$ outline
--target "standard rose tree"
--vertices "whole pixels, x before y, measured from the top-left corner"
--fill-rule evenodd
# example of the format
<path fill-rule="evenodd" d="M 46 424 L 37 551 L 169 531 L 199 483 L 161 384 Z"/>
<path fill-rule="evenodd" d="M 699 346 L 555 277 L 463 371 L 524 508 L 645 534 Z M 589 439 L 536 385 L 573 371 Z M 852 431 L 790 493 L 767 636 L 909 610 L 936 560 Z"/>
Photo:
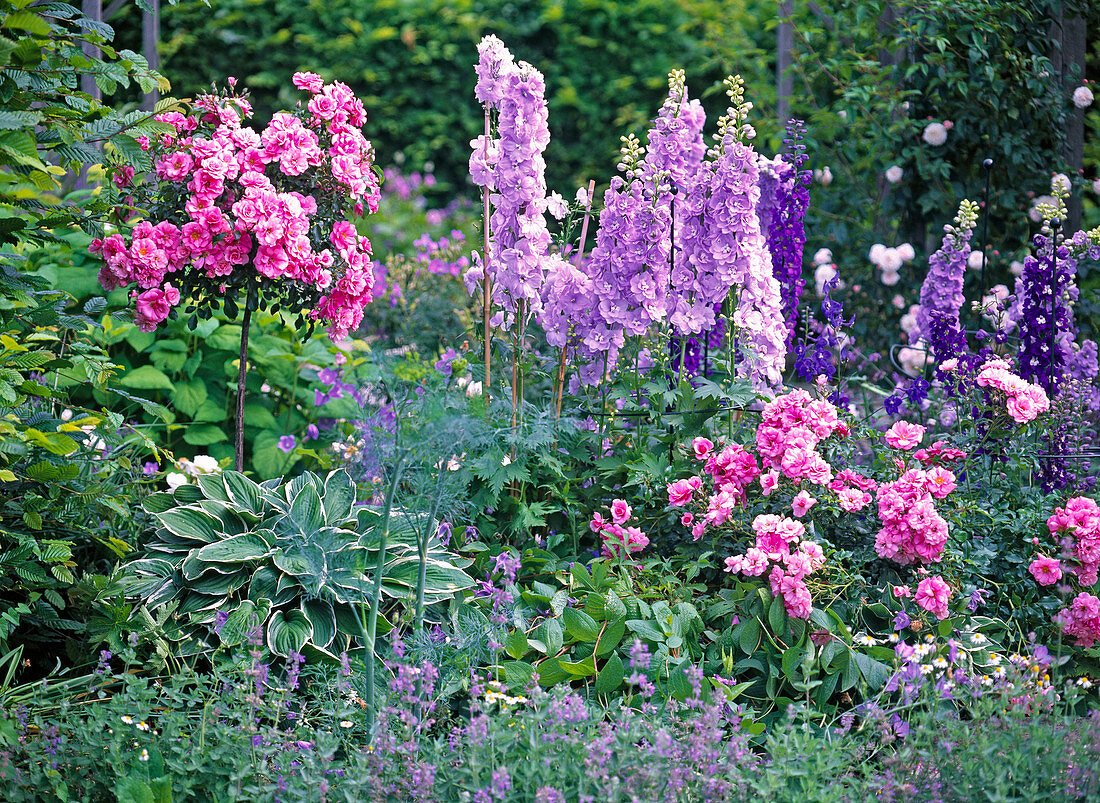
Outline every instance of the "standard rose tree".
<path fill-rule="evenodd" d="M 243 469 L 243 407 L 249 326 L 252 312 L 259 307 L 298 313 L 300 324 L 324 324 L 332 341 L 342 340 L 361 323 L 364 307 L 372 298 L 371 246 L 349 219 L 377 210 L 379 183 L 373 169 L 373 149 L 360 130 L 366 119 L 362 103 L 344 83 L 325 84 L 317 74 L 299 73 L 292 78 L 296 87 L 309 93 L 309 101 L 290 112 L 278 112 L 261 132 L 244 125 L 252 111 L 246 96 L 235 92 L 232 78 L 227 91 L 198 97 L 190 115 L 173 112 L 156 117 L 168 129 L 155 139 L 139 138 L 139 144 L 151 154 L 154 170 L 135 185 L 132 171 L 114 168 L 114 184 L 132 193 L 120 209 L 141 211 L 124 216 L 124 230 L 93 242 L 89 250 L 105 259 L 98 279 L 107 291 L 131 285 L 137 327 L 153 332 L 164 320 L 189 313 L 191 327 L 221 305 L 227 315 L 235 318 L 242 294 L 244 301 L 238 381 L 236 467 Z"/>

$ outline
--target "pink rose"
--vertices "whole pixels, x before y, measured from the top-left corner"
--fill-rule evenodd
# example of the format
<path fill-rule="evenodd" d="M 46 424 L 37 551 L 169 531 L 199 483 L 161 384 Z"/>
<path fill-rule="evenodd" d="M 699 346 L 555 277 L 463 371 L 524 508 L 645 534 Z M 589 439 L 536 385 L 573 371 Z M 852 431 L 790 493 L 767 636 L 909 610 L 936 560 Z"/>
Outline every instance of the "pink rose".
<path fill-rule="evenodd" d="M 920 581 L 914 599 L 921 608 L 934 614 L 940 619 L 946 618 L 949 613 L 947 606 L 951 593 L 950 587 L 940 576 L 930 576 Z"/>
<path fill-rule="evenodd" d="M 778 471 L 771 470 L 759 476 L 760 483 L 764 496 L 769 496 L 778 488 L 779 476 Z"/>
<path fill-rule="evenodd" d="M 885 434 L 885 440 L 892 447 L 905 450 L 913 449 L 921 442 L 925 433 L 925 427 L 904 421 L 897 421 Z"/>
<path fill-rule="evenodd" d="M 316 94 L 323 88 L 323 80 L 320 75 L 310 72 L 297 72 L 292 77 L 292 82 L 296 88 Z"/>
<path fill-rule="evenodd" d="M 795 515 L 799 517 L 804 516 L 817 501 L 815 498 L 811 497 L 807 491 L 803 490 L 798 493 L 792 501 L 792 509 Z"/>
<path fill-rule="evenodd" d="M 1045 556 L 1040 553 L 1037 559 L 1031 563 L 1028 570 L 1038 583 L 1043 586 L 1048 586 L 1053 584 L 1062 578 L 1063 574 L 1060 563 L 1057 559 Z"/>
<path fill-rule="evenodd" d="M 682 507 L 690 503 L 692 499 L 694 489 L 689 481 L 685 479 L 681 479 L 669 484 L 667 490 L 670 505 L 678 507 Z"/>
<path fill-rule="evenodd" d="M 692 442 L 692 449 L 697 460 L 705 460 L 711 453 L 714 447 L 713 442 L 706 438 L 702 437 L 695 437 Z"/>
<path fill-rule="evenodd" d="M 631 517 L 632 509 L 625 500 L 617 499 L 612 502 L 611 508 L 612 520 L 616 525 L 620 525 L 626 522 Z"/>

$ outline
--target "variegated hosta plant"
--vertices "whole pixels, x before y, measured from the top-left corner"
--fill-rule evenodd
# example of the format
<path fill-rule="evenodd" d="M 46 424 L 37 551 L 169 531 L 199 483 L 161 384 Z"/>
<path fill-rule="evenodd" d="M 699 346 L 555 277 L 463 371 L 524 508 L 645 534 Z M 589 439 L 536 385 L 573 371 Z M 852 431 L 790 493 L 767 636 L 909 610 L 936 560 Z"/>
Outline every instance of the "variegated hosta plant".
<path fill-rule="evenodd" d="M 378 509 L 356 505 L 356 485 L 342 469 L 322 478 L 308 472 L 284 484 L 272 479 L 259 485 L 238 472 L 199 476 L 197 486 L 183 485 L 171 493 L 154 493 L 144 505 L 160 524 L 143 557 L 122 567 L 120 581 L 128 597 L 138 602 L 140 619 L 166 622 L 155 628 L 157 637 L 173 642 L 176 655 L 192 655 L 244 642 L 259 624 L 268 650 L 284 657 L 293 651 L 320 660 L 362 647 L 373 588 L 371 581 L 384 522 Z M 420 566 L 415 530 L 405 515 L 394 513 L 395 521 L 390 522 L 382 589 L 391 609 L 397 600 L 413 604 Z M 464 569 L 470 562 L 446 551 L 433 537 L 426 555 L 425 604 L 442 601 L 474 584 Z M 172 612 L 169 617 L 150 615 L 161 607 Z"/>

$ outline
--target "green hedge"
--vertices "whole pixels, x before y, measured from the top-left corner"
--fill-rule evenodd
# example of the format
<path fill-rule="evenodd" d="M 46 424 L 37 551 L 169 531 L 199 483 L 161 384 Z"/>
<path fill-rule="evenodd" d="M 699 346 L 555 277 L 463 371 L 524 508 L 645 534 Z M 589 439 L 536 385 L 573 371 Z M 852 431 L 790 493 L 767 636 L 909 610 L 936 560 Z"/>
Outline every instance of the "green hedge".
<path fill-rule="evenodd" d="M 543 71 L 547 79 L 552 139 L 547 156 L 549 186 L 564 193 L 592 178 L 603 184 L 614 171 L 620 134 L 639 129 L 655 114 L 667 90 L 666 74 L 675 67 L 685 68 L 694 94 L 710 89 L 708 111 L 716 117 L 725 105 L 718 86 L 726 70 L 739 69 L 750 83 L 769 85 L 770 55 L 744 44 L 745 62 L 734 65 L 720 56 L 713 32 L 721 20 L 724 32 L 735 30 L 730 21 L 747 20 L 757 0 L 736 5 L 716 0 L 369 0 L 220 0 L 211 7 L 190 0 L 164 10 L 162 34 L 163 68 L 178 96 L 192 96 L 214 81 L 234 74 L 251 90 L 260 117 L 296 98 L 289 80 L 293 72 L 304 68 L 350 84 L 365 100 L 369 117 L 365 130 L 378 152 L 380 165 L 394 162 L 400 152 L 412 168 L 434 161 L 441 191 L 466 188 L 468 141 L 480 133 L 484 119 L 473 94 L 477 43 L 484 34 L 500 35 L 518 59 L 529 61 Z M 775 38 L 764 36 L 770 49 Z"/>

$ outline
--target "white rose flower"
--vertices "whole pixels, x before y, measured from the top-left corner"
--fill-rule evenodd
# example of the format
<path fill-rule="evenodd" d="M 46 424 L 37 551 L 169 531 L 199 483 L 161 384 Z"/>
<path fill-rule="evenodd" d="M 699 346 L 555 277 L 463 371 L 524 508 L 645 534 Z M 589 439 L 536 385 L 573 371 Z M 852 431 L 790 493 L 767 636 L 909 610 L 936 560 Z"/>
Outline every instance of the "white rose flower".
<path fill-rule="evenodd" d="M 1024 266 L 1022 262 L 1013 259 L 1009 266 L 1009 270 L 1011 274 L 1018 277 L 1022 275 L 1023 270 Z"/>
<path fill-rule="evenodd" d="M 218 461 L 210 455 L 203 454 L 196 456 L 192 462 L 193 468 L 195 473 L 208 474 L 216 473 L 220 471 L 220 467 Z"/>
<path fill-rule="evenodd" d="M 928 144 L 934 147 L 942 146 L 946 142 L 948 129 L 941 123 L 937 122 L 927 124 L 922 134 L 922 139 Z"/>
<path fill-rule="evenodd" d="M 878 263 L 884 272 L 888 272 L 897 273 L 902 265 L 903 261 L 896 248 L 887 248 L 883 250 L 881 261 Z"/>
<path fill-rule="evenodd" d="M 913 247 L 910 243 L 904 243 L 896 247 L 897 252 L 904 262 L 912 261 L 915 257 L 915 251 Z"/>
<path fill-rule="evenodd" d="M 868 255 L 870 261 L 876 265 L 881 265 L 887 247 L 880 243 L 875 243 L 871 248 Z"/>
<path fill-rule="evenodd" d="M 894 286 L 900 281 L 900 274 L 895 270 L 884 270 L 880 277 L 884 286 Z"/>
<path fill-rule="evenodd" d="M 822 248 L 815 252 L 813 258 L 814 265 L 821 265 L 830 263 L 833 261 L 831 249 L 826 248 Z M 1100 182 L 1100 178 L 1096 181 Z"/>
<path fill-rule="evenodd" d="M 1092 185 L 1092 189 L 1094 193 L 1100 195 L 1100 178 L 1098 178 L 1093 181 Z"/>
<path fill-rule="evenodd" d="M 980 270 L 983 263 L 983 255 L 981 251 L 975 250 L 969 254 L 967 261 L 967 266 L 972 270 Z"/>
<path fill-rule="evenodd" d="M 891 184 L 895 184 L 901 181 L 905 171 L 898 165 L 893 165 L 885 170 L 885 179 Z"/>
<path fill-rule="evenodd" d="M 169 490 L 174 490 L 179 487 L 188 483 L 188 479 L 186 475 L 178 472 L 171 472 L 166 475 L 166 480 Z"/>
<path fill-rule="evenodd" d="M 1094 96 L 1091 90 L 1086 86 L 1080 86 L 1074 90 L 1072 97 L 1075 107 L 1079 109 L 1083 109 L 1090 105 L 1094 101 Z"/>
<path fill-rule="evenodd" d="M 828 186 L 832 182 L 833 178 L 830 168 L 827 166 L 819 170 L 814 170 L 814 176 L 817 181 L 824 186 Z"/>
<path fill-rule="evenodd" d="M 905 308 L 905 301 L 904 297 L 900 294 L 896 294 L 892 299 L 892 303 L 894 307 L 900 310 Z"/>

